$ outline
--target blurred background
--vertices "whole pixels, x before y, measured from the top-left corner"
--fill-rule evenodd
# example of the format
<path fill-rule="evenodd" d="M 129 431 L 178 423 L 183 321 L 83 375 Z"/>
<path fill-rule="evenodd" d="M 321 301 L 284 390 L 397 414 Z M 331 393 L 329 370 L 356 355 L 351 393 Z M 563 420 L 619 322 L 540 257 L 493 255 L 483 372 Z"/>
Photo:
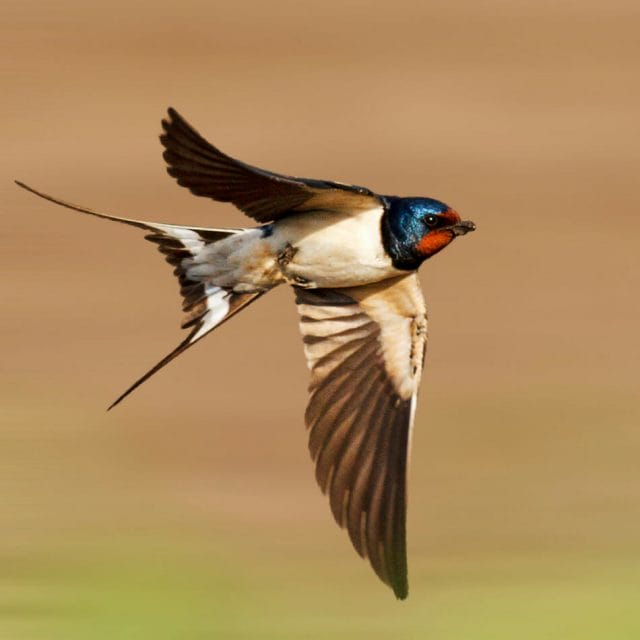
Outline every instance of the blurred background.
<path fill-rule="evenodd" d="M 0 638 L 10 640 L 269 638 L 423 639 L 454 640 L 636 638 L 640 636 L 640 473 L 638 212 L 640 5 L 630 0 L 563 2 L 502 1 L 292 2 L 42 2 L 8 0 L 0 29 L 2 100 L 0 337 Z M 409 505 L 410 598 L 400 604 L 356 555 L 315 485 L 303 423 L 307 376 L 291 291 L 277 290 L 174 362 L 110 414 L 104 409 L 125 387 L 180 341 L 178 289 L 167 266 L 140 232 L 63 210 L 14 187 L 14 177 L 68 200 L 120 215 L 181 224 L 228 227 L 252 224 L 232 207 L 192 196 L 166 175 L 158 138 L 161 117 L 171 104 L 220 148 L 252 164 L 286 173 L 363 184 L 381 193 L 434 196 L 451 204 L 479 227 L 424 266 L 421 275 L 430 310 L 430 344 L 414 438 Z"/>

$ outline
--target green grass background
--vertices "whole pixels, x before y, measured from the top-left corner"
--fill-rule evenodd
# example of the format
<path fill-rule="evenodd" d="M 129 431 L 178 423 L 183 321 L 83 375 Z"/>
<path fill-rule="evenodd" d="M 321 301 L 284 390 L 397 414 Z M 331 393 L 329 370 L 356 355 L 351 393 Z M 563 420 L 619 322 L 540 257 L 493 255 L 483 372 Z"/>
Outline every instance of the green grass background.
<path fill-rule="evenodd" d="M 411 593 L 407 601 L 397 602 L 335 529 L 323 500 L 318 497 L 303 447 L 283 460 L 284 468 L 257 469 L 255 463 L 229 451 L 234 469 L 182 467 L 197 449 L 195 445 L 166 465 L 167 451 L 159 442 L 173 434 L 174 420 L 156 415 L 147 429 L 125 419 L 118 422 L 93 410 L 65 409 L 51 395 L 45 405 L 59 407 L 56 416 L 4 400 L 16 427 L 3 435 L 2 449 L 13 463 L 3 469 L 0 481 L 4 496 L 0 589 L 0 637 L 13 640 L 222 638 L 503 639 L 634 639 L 640 636 L 640 614 L 637 607 L 640 579 L 638 485 L 635 479 L 638 415 L 629 411 L 631 395 L 610 393 L 608 399 L 572 404 L 568 391 L 561 403 L 539 389 L 536 393 L 485 394 L 457 404 L 453 412 L 446 394 L 432 402 L 429 424 L 438 424 L 438 433 L 421 421 L 417 426 L 418 449 L 412 470 L 409 533 Z M 604 415 L 626 441 L 606 444 L 600 432 Z M 187 440 L 208 437 L 185 425 Z M 230 425 L 215 423 L 211 443 Z M 606 447 L 622 452 L 614 461 Z M 544 440 L 544 430 L 555 431 L 555 437 Z M 468 425 L 485 425 L 476 433 Z M 460 441 L 462 423 L 466 442 Z"/>

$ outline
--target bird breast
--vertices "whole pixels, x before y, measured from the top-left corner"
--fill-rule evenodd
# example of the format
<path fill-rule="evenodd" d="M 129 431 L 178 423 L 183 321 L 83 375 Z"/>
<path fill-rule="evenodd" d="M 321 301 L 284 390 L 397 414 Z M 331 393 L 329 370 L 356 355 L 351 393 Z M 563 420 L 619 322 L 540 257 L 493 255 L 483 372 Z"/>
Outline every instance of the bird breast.
<path fill-rule="evenodd" d="M 381 218 L 383 211 L 381 207 L 349 215 L 328 211 L 307 213 L 285 218 L 274 224 L 273 234 L 267 239 L 275 252 L 281 256 L 280 264 L 284 279 L 293 284 L 310 287 L 332 288 L 355 286 L 376 282 L 404 273 L 394 268 L 382 244 L 381 235 Z"/>

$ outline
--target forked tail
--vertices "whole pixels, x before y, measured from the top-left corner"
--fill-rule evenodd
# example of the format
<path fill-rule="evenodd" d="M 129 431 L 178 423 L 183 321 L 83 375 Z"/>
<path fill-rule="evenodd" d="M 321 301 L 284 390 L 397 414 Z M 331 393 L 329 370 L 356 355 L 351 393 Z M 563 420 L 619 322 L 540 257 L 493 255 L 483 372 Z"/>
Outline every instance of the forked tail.
<path fill-rule="evenodd" d="M 40 192 L 16 180 L 19 186 L 38 196 L 62 206 L 87 214 L 137 227 L 147 231 L 146 239 L 158 245 L 159 251 L 165 255 L 165 259 L 174 267 L 174 274 L 178 279 L 183 302 L 184 315 L 181 327 L 190 329 L 188 336 L 172 351 L 122 393 L 108 408 L 109 410 L 118 404 L 133 391 L 172 360 L 213 330 L 258 298 L 263 292 L 238 293 L 206 281 L 189 279 L 184 261 L 196 256 L 206 247 L 231 235 L 239 233 L 244 229 L 212 229 L 180 226 L 139 221 L 101 213 L 69 203 Z"/>

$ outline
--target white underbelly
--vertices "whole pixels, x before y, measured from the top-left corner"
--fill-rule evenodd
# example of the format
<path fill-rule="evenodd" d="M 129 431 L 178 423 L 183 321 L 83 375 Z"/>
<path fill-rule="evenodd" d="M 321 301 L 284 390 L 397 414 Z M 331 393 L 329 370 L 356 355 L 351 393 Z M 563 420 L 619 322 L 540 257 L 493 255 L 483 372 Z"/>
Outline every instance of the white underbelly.
<path fill-rule="evenodd" d="M 400 273 L 392 264 L 382 245 L 380 223 L 383 209 L 379 208 L 348 216 L 341 214 L 318 212 L 290 217 L 277 222 L 271 239 L 276 248 L 288 244 L 296 251 L 291 260 L 283 269 L 285 278 L 302 282 L 306 281 L 312 286 L 331 288 L 353 286 L 376 282 Z"/>

